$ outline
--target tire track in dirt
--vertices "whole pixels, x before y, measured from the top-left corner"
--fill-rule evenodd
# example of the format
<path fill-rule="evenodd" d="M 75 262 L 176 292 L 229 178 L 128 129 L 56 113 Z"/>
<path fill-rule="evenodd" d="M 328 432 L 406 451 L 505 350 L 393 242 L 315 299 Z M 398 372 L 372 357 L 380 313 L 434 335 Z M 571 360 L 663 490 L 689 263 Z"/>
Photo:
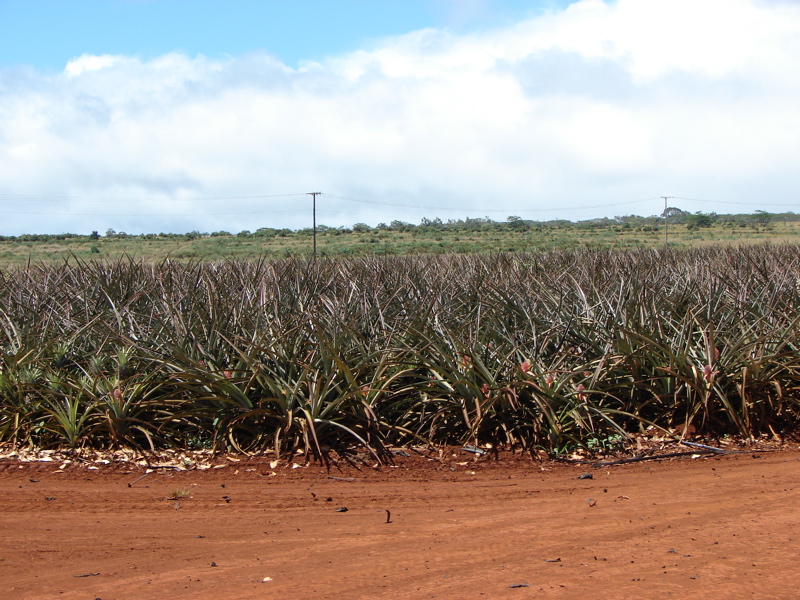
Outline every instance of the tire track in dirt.
<path fill-rule="evenodd" d="M 680 460 L 592 469 L 593 479 L 576 479 L 588 467 L 519 462 L 471 463 L 456 471 L 423 464 L 378 472 L 346 470 L 340 475 L 355 481 L 334 481 L 319 467 L 283 470 L 269 478 L 256 460 L 252 472 L 199 471 L 154 473 L 131 489 L 126 486 L 138 474 L 71 469 L 64 473 L 28 466 L 0 469 L 0 489 L 4 502 L 0 518 L 0 598 L 45 599 L 160 600 L 178 595 L 199 599 L 304 598 L 356 599 L 453 598 L 788 598 L 800 582 L 796 566 L 800 537 L 800 452 L 786 450 L 757 459 L 744 455 Z M 170 501 L 170 493 L 187 490 L 192 496 Z M 386 509 L 391 510 L 392 523 L 386 523 Z"/>

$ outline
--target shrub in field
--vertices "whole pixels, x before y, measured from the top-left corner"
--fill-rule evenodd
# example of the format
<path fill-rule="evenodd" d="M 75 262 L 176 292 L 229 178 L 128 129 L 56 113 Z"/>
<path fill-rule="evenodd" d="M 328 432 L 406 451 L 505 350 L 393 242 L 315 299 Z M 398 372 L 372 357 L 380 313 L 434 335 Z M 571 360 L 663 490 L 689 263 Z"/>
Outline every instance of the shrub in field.
<path fill-rule="evenodd" d="M 797 427 L 800 372 L 797 331 L 800 318 L 800 248 L 789 245 L 683 250 L 573 250 L 547 253 L 303 259 L 148 264 L 128 259 L 0 271 L 0 442 L 16 445 L 160 448 L 209 446 L 216 451 L 305 453 L 324 461 L 332 449 L 341 454 L 364 447 L 379 461 L 389 460 L 392 444 L 469 444 L 556 451 L 578 446 L 599 447 L 649 427 L 721 435 L 785 434 Z"/>

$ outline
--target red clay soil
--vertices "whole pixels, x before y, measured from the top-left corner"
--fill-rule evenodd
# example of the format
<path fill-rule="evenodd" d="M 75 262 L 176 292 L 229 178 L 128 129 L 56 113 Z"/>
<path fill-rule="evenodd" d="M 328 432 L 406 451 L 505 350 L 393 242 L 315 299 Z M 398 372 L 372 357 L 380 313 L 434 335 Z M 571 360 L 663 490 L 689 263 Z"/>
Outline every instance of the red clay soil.
<path fill-rule="evenodd" d="M 271 470 L 268 460 L 229 462 L 226 468 L 177 472 L 159 469 L 129 487 L 144 471 L 141 467 L 113 465 L 94 470 L 73 463 L 59 470 L 59 463 L 0 462 L 0 598 L 53 600 L 308 599 L 642 598 L 798 598 L 800 592 L 800 451 L 794 450 L 645 462 L 600 468 L 512 459 L 475 461 L 464 451 L 441 462 L 412 457 L 380 471 L 281 466 Z M 594 478 L 577 479 L 588 471 Z"/>

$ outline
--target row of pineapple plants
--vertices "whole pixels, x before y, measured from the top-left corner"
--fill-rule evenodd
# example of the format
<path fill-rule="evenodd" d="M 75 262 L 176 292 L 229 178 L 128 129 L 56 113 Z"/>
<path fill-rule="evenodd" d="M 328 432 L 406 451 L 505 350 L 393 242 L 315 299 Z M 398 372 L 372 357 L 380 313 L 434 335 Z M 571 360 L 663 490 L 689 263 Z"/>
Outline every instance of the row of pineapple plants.
<path fill-rule="evenodd" d="M 466 255 L 240 262 L 148 264 L 131 258 L 107 263 L 76 261 L 0 271 L 0 443 L 14 447 L 59 448 L 210 448 L 215 451 L 295 453 L 299 450 L 319 459 L 360 448 L 388 461 L 392 446 L 470 444 L 558 453 L 574 447 L 592 447 L 645 430 L 748 437 L 794 433 L 800 414 L 800 247 L 773 246 L 615 251 L 580 250 L 535 254 Z"/>

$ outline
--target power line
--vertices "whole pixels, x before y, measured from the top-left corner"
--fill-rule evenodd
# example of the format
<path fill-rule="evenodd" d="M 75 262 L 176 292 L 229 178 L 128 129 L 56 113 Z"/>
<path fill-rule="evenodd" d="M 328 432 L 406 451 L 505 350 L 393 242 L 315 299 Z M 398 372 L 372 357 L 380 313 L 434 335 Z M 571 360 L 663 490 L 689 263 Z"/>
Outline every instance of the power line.
<path fill-rule="evenodd" d="M 187 217 L 186 213 L 178 214 L 165 214 L 159 213 L 137 214 L 115 213 L 88 213 L 58 212 L 36 212 L 14 211 L 0 211 L 0 214 L 7 215 L 55 216 L 108 217 L 152 218 L 155 217 Z M 282 213 L 305 213 L 306 209 L 293 209 L 291 210 L 278 210 L 247 212 L 202 213 L 198 213 L 191 216 L 251 216 L 266 215 Z"/>
<path fill-rule="evenodd" d="M 766 206 L 798 207 L 798 203 L 792 204 L 775 203 L 765 202 L 744 202 L 726 201 L 705 199 L 689 198 L 671 196 L 670 198 L 678 200 L 707 203 L 712 204 L 735 205 L 751 206 L 755 205 Z"/>
<path fill-rule="evenodd" d="M 242 200 L 259 200 L 275 198 L 300 197 L 309 193 L 267 194 L 240 196 L 192 197 L 114 197 L 96 198 L 75 196 L 4 194 L 0 193 L 0 200 L 13 201 L 96 203 L 106 204 L 137 203 L 157 201 L 162 202 L 196 202 Z M 590 206 L 550 208 L 478 208 L 429 206 L 390 202 L 330 194 L 325 195 L 335 199 L 378 206 L 405 208 L 423 211 L 454 211 L 485 214 L 490 213 L 531 213 L 597 209 L 651 202 L 654 198 Z M 183 214 L 162 214 L 88 213 L 28 211 L 0 211 L 3 215 L 15 215 L 44 216 L 117 217 L 136 218 L 159 217 L 169 218 L 187 216 Z M 217 213 L 204 213 L 195 216 L 254 216 L 305 212 L 301 209 L 291 210 L 245 211 Z M 349 214 L 339 211 L 320 210 L 320 212 L 339 214 Z M 392 218 L 388 215 L 363 215 L 384 218 Z M 316 202 L 316 192 L 312 194 Z"/>
<path fill-rule="evenodd" d="M 417 211 L 439 211 L 486 214 L 529 214 L 594 210 L 639 204 L 655 201 L 662 197 L 644 198 L 630 201 L 591 205 L 526 208 L 474 208 L 447 206 L 437 206 L 392 202 L 325 193 L 326 197 L 349 202 L 379 206 L 409 209 Z M 213 202 L 241 200 L 260 200 L 296 197 L 308 195 L 308 193 L 268 194 L 227 196 L 181 197 L 177 196 L 137 197 L 103 197 L 9 194 L 0 193 L 0 201 L 15 202 L 61 202 L 114 204 L 152 202 Z M 165 218 L 186 217 L 186 214 L 169 214 L 149 213 L 145 214 L 105 213 L 74 213 L 63 209 L 57 212 L 0 210 L 0 214 L 13 215 L 136 218 L 161 217 Z M 258 216 L 305 212 L 305 209 L 262 210 L 211 212 L 194 215 L 199 217 L 206 216 L 222 217 L 229 216 Z M 670 196 L 671 199 L 694 202 L 727 205 L 796 207 L 796 204 L 773 203 L 765 202 L 751 203 Z M 346 214 L 379 218 L 391 218 L 395 215 L 374 215 L 322 209 L 318 212 L 329 214 Z M 312 194 L 315 202 L 317 192 Z"/>
<path fill-rule="evenodd" d="M 104 196 L 100 197 L 26 194 L 8 194 L 0 193 L 0 200 L 15 201 L 51 202 L 55 201 L 85 203 L 135 203 L 156 201 L 161 202 L 205 202 L 231 200 L 259 200 L 275 198 L 298 197 L 308 193 L 296 193 L 217 196 Z M 603 204 L 568 207 L 538 208 L 497 208 L 487 209 L 458 207 L 457 210 L 473 212 L 544 212 L 578 210 L 589 210 L 599 208 L 609 208 L 653 201 L 662 197 L 650 197 L 636 200 Z M 391 202 L 331 194 L 324 194 L 332 198 L 359 203 L 424 210 L 454 210 L 453 206 L 429 206 L 417 204 Z M 752 206 L 755 203 L 671 196 L 672 199 L 713 204 Z M 798 204 L 787 203 L 761 202 L 757 205 L 768 206 L 794 207 Z M 50 214 L 48 213 L 11 213 L 15 214 Z M 257 213 L 237 213 L 241 214 L 259 214 Z"/>
<path fill-rule="evenodd" d="M 136 197 L 113 197 L 95 198 L 76 196 L 25 195 L 0 194 L 0 200 L 21 201 L 52 202 L 54 201 L 88 203 L 137 203 L 151 201 L 187 202 L 204 201 L 237 200 L 252 200 L 301 196 L 306 195 L 302 193 L 293 193 L 291 194 L 261 195 L 239 196 L 193 197 L 150 196 Z"/>
<path fill-rule="evenodd" d="M 588 210 L 598 208 L 606 208 L 629 205 L 653 201 L 659 198 L 657 197 L 608 204 L 587 206 L 572 207 L 542 208 L 520 209 L 522 208 L 487 209 L 483 208 L 477 209 L 458 207 L 429 206 L 399 203 L 385 202 L 345 196 L 340 196 L 332 194 L 325 194 L 326 196 L 342 200 L 375 205 L 388 206 L 403 208 L 410 208 L 424 210 L 453 210 L 484 213 L 490 212 L 495 213 L 532 212 L 544 212 L 578 210 Z"/>

